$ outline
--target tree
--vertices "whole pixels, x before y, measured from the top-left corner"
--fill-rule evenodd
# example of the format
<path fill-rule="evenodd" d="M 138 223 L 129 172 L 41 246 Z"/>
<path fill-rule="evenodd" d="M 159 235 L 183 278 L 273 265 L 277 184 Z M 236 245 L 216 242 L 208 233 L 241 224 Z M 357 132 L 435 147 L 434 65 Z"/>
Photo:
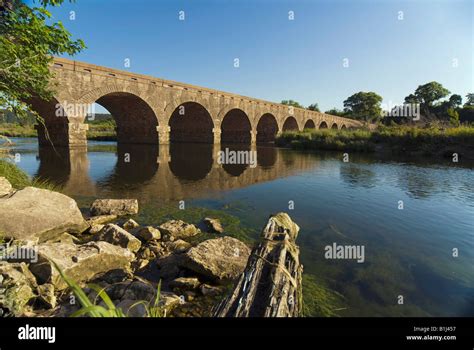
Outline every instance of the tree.
<path fill-rule="evenodd" d="M 382 97 L 377 94 L 373 92 L 359 92 L 354 94 L 344 101 L 345 112 L 349 114 L 349 116 L 355 119 L 367 121 L 374 121 L 381 117 L 382 111 L 381 107 Z"/>
<path fill-rule="evenodd" d="M 448 102 L 450 107 L 453 108 L 459 108 L 462 104 L 462 98 L 461 96 L 457 94 L 452 94 L 454 95 L 451 95 Z"/>
<path fill-rule="evenodd" d="M 314 103 L 310 105 L 307 108 L 308 110 L 320 112 L 320 110 L 318 104 L 319 103 Z"/>
<path fill-rule="evenodd" d="M 464 107 L 470 106 L 474 106 L 474 93 L 469 93 L 466 95 L 466 99 L 467 99 L 464 105 Z"/>
<path fill-rule="evenodd" d="M 47 6 L 60 6 L 65 0 L 41 0 L 37 1 L 40 7 L 33 5 L 27 5 L 18 0 L 0 0 L 0 106 L 15 113 L 18 117 L 26 116 L 31 108 L 28 102 L 33 96 L 48 100 L 52 98 L 54 91 L 51 83 L 52 73 L 49 68 L 54 55 L 68 54 L 73 55 L 81 51 L 85 46 L 82 40 L 72 41 L 70 33 L 66 30 L 61 22 L 46 24 L 50 21 L 51 15 L 46 9 Z"/>
<path fill-rule="evenodd" d="M 291 100 L 283 100 L 282 99 L 281 104 L 291 106 L 298 108 L 304 108 L 301 104 L 295 101 L 290 99 Z"/>
<path fill-rule="evenodd" d="M 434 102 L 449 95 L 450 91 L 443 87 L 440 83 L 434 81 L 423 85 L 418 86 L 418 87 L 415 91 L 414 96 L 418 102 L 426 106 L 427 107 L 431 107 Z M 414 95 L 409 95 L 405 100 L 409 97 Z"/>
<path fill-rule="evenodd" d="M 344 111 L 338 109 L 334 107 L 331 109 L 324 112 L 327 114 L 338 116 L 343 116 L 345 115 Z"/>

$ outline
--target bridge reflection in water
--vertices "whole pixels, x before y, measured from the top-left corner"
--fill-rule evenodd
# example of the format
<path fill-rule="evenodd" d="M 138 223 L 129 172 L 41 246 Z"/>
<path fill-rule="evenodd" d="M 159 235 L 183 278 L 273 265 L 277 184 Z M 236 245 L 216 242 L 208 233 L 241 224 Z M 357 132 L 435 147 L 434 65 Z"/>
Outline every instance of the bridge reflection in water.
<path fill-rule="evenodd" d="M 39 152 L 40 165 L 36 176 L 62 186 L 64 192 L 72 196 L 119 197 L 131 197 L 146 201 L 157 199 L 174 200 L 208 197 L 221 191 L 236 189 L 293 175 L 312 168 L 320 162 L 314 157 L 276 148 L 272 146 L 219 144 L 221 145 L 205 144 L 173 143 L 166 146 L 117 144 L 91 145 L 88 152 L 84 149 L 75 149 L 40 147 Z M 257 165 L 253 167 L 248 164 L 221 164 L 218 160 L 218 152 L 226 149 L 233 151 L 249 151 L 256 152 Z"/>

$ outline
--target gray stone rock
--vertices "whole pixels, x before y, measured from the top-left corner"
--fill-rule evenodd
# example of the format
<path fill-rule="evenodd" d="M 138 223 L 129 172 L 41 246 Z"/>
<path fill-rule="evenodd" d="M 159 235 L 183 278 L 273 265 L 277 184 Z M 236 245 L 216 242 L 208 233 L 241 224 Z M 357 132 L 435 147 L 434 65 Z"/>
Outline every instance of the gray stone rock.
<path fill-rule="evenodd" d="M 156 240 L 160 240 L 161 236 L 161 234 L 159 230 L 151 226 L 148 226 L 141 228 L 136 231 L 136 236 L 141 239 L 145 241 Z"/>
<path fill-rule="evenodd" d="M 25 263 L 12 263 L 0 262 L 0 276 L 1 280 L 0 287 L 0 305 L 2 308 L 7 309 L 9 313 L 15 316 L 21 316 L 27 309 L 27 305 L 31 299 L 35 297 L 34 289 L 36 288 L 36 281 Z"/>
<path fill-rule="evenodd" d="M 50 308 L 55 308 L 57 304 L 57 300 L 55 294 L 55 290 L 53 285 L 48 283 L 44 283 L 46 284 L 39 285 L 37 288 L 39 299 Z"/>
<path fill-rule="evenodd" d="M 124 215 L 132 215 L 138 213 L 138 203 L 137 199 L 97 199 L 91 204 L 90 212 L 92 216 L 103 215 L 115 215 L 119 216 Z"/>
<path fill-rule="evenodd" d="M 220 220 L 211 218 L 205 218 L 203 221 L 203 226 L 205 227 L 206 231 L 206 232 L 215 233 L 222 233 L 225 231 L 224 230 L 221 223 L 220 224 Z"/>
<path fill-rule="evenodd" d="M 13 190 L 12 186 L 8 180 L 4 177 L 0 177 L 0 197 L 2 197 L 8 195 Z"/>
<path fill-rule="evenodd" d="M 88 232 L 89 234 L 94 235 L 98 234 L 105 226 L 106 225 L 100 224 L 96 224 L 91 226 Z"/>
<path fill-rule="evenodd" d="M 169 287 L 175 291 L 181 291 L 181 292 L 189 290 L 197 290 L 201 283 L 198 278 L 192 277 L 179 277 L 170 282 Z"/>
<path fill-rule="evenodd" d="M 123 223 L 122 226 L 125 230 L 131 230 L 136 228 L 140 226 L 136 221 L 132 219 L 129 219 Z"/>
<path fill-rule="evenodd" d="M 223 293 L 223 289 L 220 287 L 216 286 L 212 286 L 208 284 L 202 284 L 199 289 L 204 296 L 215 296 L 219 295 Z"/>
<path fill-rule="evenodd" d="M 175 238 L 182 238 L 191 237 L 197 235 L 200 231 L 195 225 L 187 223 L 181 220 L 171 220 L 166 222 L 159 226 L 160 231 L 164 234 L 170 235 Z"/>
<path fill-rule="evenodd" d="M 81 233 L 88 227 L 75 201 L 69 197 L 57 192 L 31 187 L 26 187 L 10 196 L 0 198 L 0 232 L 3 232 L 6 237 L 10 237 L 19 240 L 40 241 L 45 241 L 53 238 L 66 231 L 70 233 Z"/>
<path fill-rule="evenodd" d="M 141 241 L 134 236 L 117 225 L 113 224 L 108 224 L 103 227 L 103 229 L 93 238 L 97 241 L 103 241 L 131 250 L 132 252 L 136 252 L 140 249 L 141 245 Z"/>
<path fill-rule="evenodd" d="M 183 253 L 190 249 L 192 246 L 191 244 L 183 240 L 179 239 L 175 241 L 165 242 L 161 245 L 165 248 L 167 252 L 172 253 Z"/>
<path fill-rule="evenodd" d="M 30 264 L 30 270 L 36 277 L 39 283 L 50 283 L 58 290 L 66 289 L 67 285 L 61 277 L 59 273 L 52 263 L 54 261 L 67 277 L 78 283 L 90 281 L 97 276 L 112 270 L 119 269 L 127 270 L 135 256 L 130 251 L 106 242 L 90 242 L 82 245 L 78 245 L 63 243 L 47 243 L 43 244 L 38 247 L 38 262 Z"/>
<path fill-rule="evenodd" d="M 110 222 L 116 219 L 117 219 L 118 216 L 116 215 L 100 215 L 98 216 L 94 216 L 90 217 L 86 220 L 90 227 L 91 226 L 98 225 L 102 225 Z"/>
<path fill-rule="evenodd" d="M 249 247 L 242 242 L 232 237 L 223 237 L 205 241 L 192 248 L 183 255 L 182 266 L 186 268 L 220 283 L 225 283 L 237 279 L 243 271 L 246 265 L 251 251 Z"/>

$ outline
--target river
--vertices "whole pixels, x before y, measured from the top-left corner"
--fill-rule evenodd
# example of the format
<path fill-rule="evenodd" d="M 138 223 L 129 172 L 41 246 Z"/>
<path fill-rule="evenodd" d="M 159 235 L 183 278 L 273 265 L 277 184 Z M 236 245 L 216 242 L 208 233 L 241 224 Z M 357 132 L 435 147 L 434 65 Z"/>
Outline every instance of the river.
<path fill-rule="evenodd" d="M 62 187 L 63 191 L 77 200 L 84 211 L 95 197 L 139 198 L 140 213 L 137 219 L 141 224 L 159 224 L 164 218 L 179 217 L 195 222 L 205 215 L 219 216 L 231 234 L 255 240 L 271 212 L 286 211 L 301 228 L 298 239 L 304 268 L 305 304 L 308 315 L 371 316 L 474 316 L 474 165 L 414 159 L 408 160 L 381 159 L 370 155 L 350 155 L 349 162 L 343 162 L 341 153 L 305 153 L 268 146 L 255 148 L 257 155 L 256 168 L 245 165 L 221 165 L 216 160 L 217 146 L 184 144 L 165 147 L 118 145 L 112 142 L 89 142 L 88 151 L 39 150 L 36 139 L 16 138 L 14 151 L 18 166 L 31 175 L 46 179 Z M 364 261 L 359 263 L 356 259 L 326 259 L 326 247 L 334 244 L 364 247 Z"/>

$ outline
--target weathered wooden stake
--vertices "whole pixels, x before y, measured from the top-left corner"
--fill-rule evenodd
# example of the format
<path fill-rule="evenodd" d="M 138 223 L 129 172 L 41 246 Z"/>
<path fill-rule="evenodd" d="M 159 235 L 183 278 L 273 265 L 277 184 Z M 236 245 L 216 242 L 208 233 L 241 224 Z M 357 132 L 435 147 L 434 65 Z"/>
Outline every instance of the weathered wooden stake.
<path fill-rule="evenodd" d="M 218 317 L 296 317 L 302 315 L 302 273 L 303 267 L 299 261 L 299 249 L 295 242 L 299 229 L 298 225 L 292 221 L 287 213 L 279 213 L 270 217 L 262 233 L 260 242 L 253 250 L 250 256 L 246 267 L 232 293 L 217 306 L 214 315 Z"/>

